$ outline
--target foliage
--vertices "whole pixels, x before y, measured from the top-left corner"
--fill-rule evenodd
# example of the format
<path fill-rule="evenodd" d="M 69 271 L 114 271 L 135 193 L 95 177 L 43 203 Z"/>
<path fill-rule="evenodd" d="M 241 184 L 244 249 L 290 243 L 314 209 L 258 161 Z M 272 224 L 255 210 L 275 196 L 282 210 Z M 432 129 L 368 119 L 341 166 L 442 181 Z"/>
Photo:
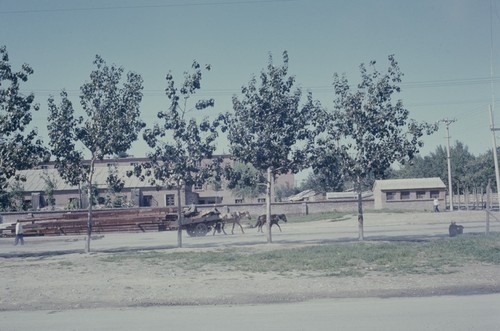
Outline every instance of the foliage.
<path fill-rule="evenodd" d="M 470 188 L 478 188 L 480 187 L 485 188 L 490 182 L 492 187 L 496 192 L 496 181 L 494 165 L 493 150 L 489 149 L 486 153 L 478 155 L 478 156 L 468 162 L 466 166 L 466 171 L 465 182 L 469 185 L 466 185 Z M 500 149 L 497 149 L 497 153 L 500 153 Z"/>
<path fill-rule="evenodd" d="M 49 123 L 48 128 L 52 153 L 55 159 L 55 167 L 66 182 L 75 186 L 81 183 L 86 184 L 89 201 L 94 201 L 94 195 L 91 189 L 95 168 L 95 162 L 109 156 L 126 152 L 137 139 L 138 134 L 144 125 L 140 118 L 139 106 L 142 99 L 142 79 L 140 75 L 131 72 L 127 74 L 126 81 L 120 86 L 122 82 L 123 68 L 109 65 L 97 54 L 94 61 L 95 68 L 90 75 L 90 81 L 85 83 L 81 86 L 80 103 L 85 116 L 75 117 L 73 105 L 65 91 L 60 92 L 61 102 L 59 106 L 55 103 L 54 97 L 50 97 L 48 101 L 50 114 L 48 119 Z M 90 251 L 90 236 L 92 229 L 92 202 L 88 206 L 89 212 L 87 246 L 87 251 Z M 90 161 L 84 161 L 84 151 L 90 154 Z"/>
<path fill-rule="evenodd" d="M 468 151 L 468 147 L 461 142 L 456 141 L 454 145 L 450 147 L 450 152 L 452 171 L 452 185 L 455 192 L 463 193 L 465 189 L 471 190 L 475 188 L 486 187 L 490 180 L 493 188 L 495 186 L 495 179 L 493 158 L 493 154 L 491 150 L 476 157 Z M 392 177 L 397 178 L 412 178 L 435 177 L 440 177 L 448 187 L 447 151 L 445 147 L 438 145 L 435 151 L 423 157 L 418 155 L 410 162 L 406 163 L 398 170 L 393 172 Z"/>
<path fill-rule="evenodd" d="M 241 90 L 243 95 L 240 101 L 237 96 L 233 97 L 234 114 L 227 114 L 229 127 L 228 136 L 233 157 L 240 162 L 250 164 L 260 171 L 265 171 L 270 167 L 274 175 L 287 173 L 290 171 L 295 173 L 303 169 L 308 159 L 308 150 L 313 130 L 310 129 L 314 123 L 318 106 L 314 102 L 310 93 L 308 94 L 304 105 L 300 105 L 302 92 L 300 88 L 294 88 L 295 78 L 288 75 L 288 55 L 286 50 L 283 54 L 283 65 L 277 66 L 273 64 L 272 56 L 270 56 L 267 71 L 262 71 L 260 75 L 260 87 L 255 77 Z"/>
<path fill-rule="evenodd" d="M 300 193 L 299 189 L 295 187 L 291 187 L 290 185 L 281 185 L 274 188 L 275 201 L 276 201 L 280 202 L 285 201 L 286 198 L 296 194 Z"/>
<path fill-rule="evenodd" d="M 81 187 L 81 191 L 84 192 L 89 192 L 89 187 L 90 189 L 90 195 L 86 194 L 87 199 L 90 199 L 87 201 L 91 201 L 91 205 L 94 206 L 98 204 L 99 204 L 99 198 L 100 200 L 99 194 L 99 190 L 97 185 L 98 184 L 94 182 L 90 187 L 88 183 L 84 183 Z"/>
<path fill-rule="evenodd" d="M 386 73 L 379 72 L 375 66 L 376 62 L 371 60 L 368 69 L 365 64 L 360 64 L 361 81 L 354 90 L 351 86 L 345 75 L 341 76 L 334 74 L 334 90 L 336 97 L 333 111 L 325 114 L 325 135 L 318 139 L 318 146 L 313 166 L 318 172 L 334 173 L 340 170 L 344 178 L 352 180 L 358 193 L 358 204 L 359 238 L 363 240 L 363 219 L 361 193 L 364 181 L 384 177 L 394 162 L 405 163 L 414 158 L 423 144 L 422 137 L 426 134 L 430 134 L 436 130 L 436 126 L 425 123 L 419 123 L 409 118 L 409 112 L 403 105 L 401 100 L 393 101 L 393 95 L 400 92 L 399 84 L 403 75 L 394 56 L 388 56 L 389 66 Z"/>
<path fill-rule="evenodd" d="M 50 176 L 48 172 L 45 171 L 42 175 L 42 180 L 43 180 L 45 184 L 45 188 L 44 193 L 46 197 L 47 204 L 53 211 L 55 204 L 55 199 L 54 195 L 55 191 L 57 188 L 57 180 L 53 177 L 55 176 Z"/>
<path fill-rule="evenodd" d="M 75 186 L 82 182 L 92 182 L 88 179 L 94 172 L 93 166 L 96 160 L 100 160 L 107 156 L 126 152 L 130 147 L 131 143 L 137 140 L 138 133 L 145 125 L 140 119 L 139 105 L 142 99 L 142 78 L 136 73 L 127 73 L 127 80 L 120 89 L 119 85 L 124 70 L 113 65 L 109 66 L 98 54 L 94 60 L 95 70 L 90 74 L 91 81 L 83 84 L 81 88 L 80 103 L 86 116 L 75 117 L 73 105 L 65 91 L 61 91 L 61 104 L 57 106 L 53 97 L 49 97 L 49 123 L 48 128 L 52 153 L 55 158 L 55 166 L 64 180 Z M 91 153 L 90 164 L 85 162 L 83 149 Z M 81 145 L 77 146 L 78 141 Z"/>
<path fill-rule="evenodd" d="M 29 76 L 33 74 L 33 69 L 27 64 L 23 64 L 21 70 L 16 72 L 11 67 L 7 50 L 5 46 L 0 46 L 0 193 L 5 197 L 5 191 L 8 185 L 9 179 L 22 180 L 21 176 L 16 171 L 29 169 L 36 165 L 49 159 L 49 154 L 42 142 L 38 137 L 36 129 L 29 130 L 29 126 L 32 120 L 32 112 L 40 110 L 38 104 L 34 104 L 34 94 L 30 94 L 26 96 L 22 94 L 21 84 L 27 82 Z"/>
<path fill-rule="evenodd" d="M 135 173 L 142 180 L 148 180 L 150 184 L 160 187 L 167 186 L 176 188 L 181 186 L 200 185 L 205 183 L 211 174 L 211 165 L 201 166 L 203 160 L 212 158 L 215 147 L 214 142 L 218 135 L 217 128 L 219 124 L 218 120 L 212 122 L 206 117 L 198 123 L 195 118 L 187 118 L 188 112 L 195 110 L 188 107 L 188 100 L 201 88 L 202 72 L 201 66 L 195 61 L 192 65 L 193 73 L 184 72 L 184 82 L 180 87 L 176 87 L 173 76 L 170 72 L 166 77 L 167 83 L 166 94 L 171 103 L 168 110 L 158 112 L 158 118 L 164 122 L 156 125 L 152 128 L 147 128 L 142 136 L 152 150 L 148 155 L 150 161 L 136 166 Z M 195 109 L 199 111 L 214 106 L 214 99 L 200 100 L 195 104 Z"/>
<path fill-rule="evenodd" d="M 19 180 L 14 180 L 10 185 L 9 191 L 0 191 L 0 210 L 9 212 L 10 211 L 20 211 L 27 210 L 31 207 L 25 203 L 24 196 L 25 195 L 23 181 Z"/>
<path fill-rule="evenodd" d="M 302 191 L 310 189 L 314 190 L 318 193 L 335 192 L 342 192 L 344 189 L 344 179 L 341 175 L 340 169 L 332 173 L 331 171 L 332 167 L 328 169 L 324 169 L 324 171 L 317 169 L 316 168 L 316 172 L 309 173 L 308 177 L 302 182 L 300 186 L 300 190 Z"/>
<path fill-rule="evenodd" d="M 228 179 L 227 188 L 231 190 L 233 195 L 242 199 L 249 198 L 256 198 L 261 194 L 265 193 L 265 186 L 263 185 L 266 179 L 264 175 L 253 166 L 250 164 L 244 164 L 239 162 L 235 162 L 234 166 L 225 168 L 226 173 L 225 175 Z"/>
<path fill-rule="evenodd" d="M 123 201 L 123 197 L 117 196 L 117 193 L 119 193 L 124 189 L 125 183 L 123 179 L 118 176 L 118 169 L 116 164 L 111 165 L 113 166 L 108 167 L 108 176 L 106 180 L 107 188 L 106 202 L 105 203 L 107 207 L 121 207 L 125 201 Z"/>
<path fill-rule="evenodd" d="M 152 150 L 148 155 L 149 161 L 136 165 L 133 173 L 129 171 L 128 176 L 134 174 L 142 180 L 146 180 L 152 185 L 177 189 L 179 194 L 182 187 L 190 187 L 194 185 L 203 185 L 211 178 L 216 181 L 221 181 L 221 159 L 212 157 L 215 150 L 215 140 L 218 136 L 219 118 L 211 122 L 207 116 L 199 122 L 193 117 L 188 119 L 188 113 L 195 110 L 200 111 L 214 106 L 214 99 L 198 100 L 193 108 L 188 108 L 188 102 L 201 87 L 202 75 L 202 69 L 199 63 L 194 61 L 191 67 L 192 73 L 184 72 L 184 81 L 180 86 L 176 85 L 173 75 L 169 72 L 166 76 L 167 85 L 166 94 L 170 102 L 167 110 L 158 112 L 158 118 L 163 122 L 145 130 L 143 137 Z M 181 227 L 179 227 L 178 238 L 178 246 L 182 247 Z M 182 217 L 180 211 L 182 206 L 178 206 L 178 217 Z M 206 65 L 205 69 L 210 70 L 210 66 Z"/>
<path fill-rule="evenodd" d="M 304 169 L 307 165 L 314 135 L 314 127 L 316 123 L 319 104 L 314 102 L 310 93 L 307 96 L 305 102 L 301 105 L 302 93 L 301 88 L 294 88 L 295 78 L 288 75 L 288 55 L 286 50 L 283 54 L 283 65 L 273 65 L 272 56 L 269 56 L 267 71 L 262 70 L 260 76 L 260 85 L 254 76 L 247 86 L 242 86 L 242 98 L 233 97 L 233 113 L 226 114 L 231 154 L 236 161 L 246 164 L 250 164 L 260 171 L 267 172 L 267 185 L 266 212 L 269 218 L 272 198 L 271 185 L 277 175 L 290 172 L 295 173 Z M 271 235 L 269 227 L 267 239 L 271 243 Z"/>

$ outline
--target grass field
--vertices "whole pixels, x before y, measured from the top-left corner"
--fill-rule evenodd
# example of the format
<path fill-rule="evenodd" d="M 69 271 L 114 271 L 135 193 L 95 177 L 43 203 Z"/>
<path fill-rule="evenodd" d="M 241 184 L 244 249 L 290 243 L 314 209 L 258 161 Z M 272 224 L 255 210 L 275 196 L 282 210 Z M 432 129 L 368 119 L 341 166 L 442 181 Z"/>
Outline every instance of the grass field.
<path fill-rule="evenodd" d="M 442 274 L 454 272 L 454 268 L 473 263 L 500 265 L 500 233 L 495 233 L 488 236 L 469 234 L 457 237 L 418 242 L 361 242 L 341 243 L 289 248 L 278 248 L 264 251 L 260 251 L 249 248 L 235 248 L 212 251 L 184 252 L 169 252 L 161 251 L 120 253 L 102 257 L 101 262 L 110 263 L 125 263 L 132 260 L 146 264 L 173 265 L 186 270 L 201 270 L 205 268 L 220 268 L 230 270 L 261 273 L 272 272 L 283 274 L 291 273 L 324 276 L 354 276 L 361 277 L 371 272 L 377 272 L 391 275 L 420 274 Z"/>

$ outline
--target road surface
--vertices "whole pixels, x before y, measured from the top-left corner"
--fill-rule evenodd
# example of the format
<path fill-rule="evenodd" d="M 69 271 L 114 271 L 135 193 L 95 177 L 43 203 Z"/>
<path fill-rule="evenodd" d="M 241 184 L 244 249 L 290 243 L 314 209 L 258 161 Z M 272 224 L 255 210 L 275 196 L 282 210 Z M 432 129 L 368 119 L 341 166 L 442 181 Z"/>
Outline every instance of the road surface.
<path fill-rule="evenodd" d="M 72 330 L 78 331 L 89 330 L 95 331 L 130 330 L 198 330 L 209 331 L 214 330 L 260 331 L 271 330 L 275 331 L 316 330 L 347 330 L 420 331 L 473 330 L 484 331 L 500 329 L 500 294 L 489 295 L 378 299 L 380 298 L 319 300 L 298 303 L 261 305 L 223 306 L 189 306 L 78 310 L 54 311 L 16 311 L 0 312 L 0 331 L 37 330 L 65 331 Z"/>

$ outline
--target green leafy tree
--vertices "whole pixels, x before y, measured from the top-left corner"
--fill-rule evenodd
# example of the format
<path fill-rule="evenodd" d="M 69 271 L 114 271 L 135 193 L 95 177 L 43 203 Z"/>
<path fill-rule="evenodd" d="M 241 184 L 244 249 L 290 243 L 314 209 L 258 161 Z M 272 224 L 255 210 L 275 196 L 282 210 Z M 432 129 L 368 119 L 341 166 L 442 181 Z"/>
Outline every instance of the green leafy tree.
<path fill-rule="evenodd" d="M 245 164 L 237 162 L 231 167 L 227 167 L 225 177 L 228 179 L 227 184 L 227 188 L 231 190 L 232 194 L 237 197 L 242 199 L 249 198 L 255 198 L 266 192 L 264 185 L 266 178 L 260 171 L 250 164 Z"/>
<path fill-rule="evenodd" d="M 308 177 L 302 182 L 300 186 L 300 190 L 306 190 L 310 189 L 314 190 L 319 193 L 334 192 L 340 192 L 344 190 L 344 181 L 342 177 L 339 169 L 333 173 L 329 171 L 333 168 L 329 167 L 324 167 L 325 172 L 319 170 L 315 173 L 313 172 L 309 173 Z"/>
<path fill-rule="evenodd" d="M 54 193 L 57 188 L 57 180 L 46 171 L 45 170 L 41 177 L 45 184 L 45 188 L 44 193 L 46 198 L 47 204 L 50 208 L 52 210 L 54 209 L 55 205 L 55 197 Z"/>
<path fill-rule="evenodd" d="M 7 212 L 16 211 L 21 211 L 28 210 L 30 207 L 24 199 L 25 193 L 24 188 L 23 181 L 19 180 L 14 180 L 9 186 L 9 191 L 4 191 L 0 192 L 0 202 L 4 211 L 9 211 Z"/>
<path fill-rule="evenodd" d="M 466 182 L 470 188 L 485 188 L 490 182 L 492 188 L 496 189 L 496 179 L 493 158 L 493 150 L 491 149 L 484 153 L 479 155 L 472 160 L 470 160 L 467 164 L 465 179 Z M 500 153 L 500 149 L 498 149 L 497 153 Z"/>
<path fill-rule="evenodd" d="M 230 145 L 231 153 L 236 161 L 252 165 L 260 171 L 267 173 L 266 185 L 266 215 L 269 220 L 271 213 L 271 204 L 272 196 L 271 185 L 277 175 L 291 172 L 296 173 L 306 167 L 309 160 L 309 151 L 312 145 L 313 135 L 313 127 L 317 118 L 316 113 L 319 105 L 313 101 L 311 93 L 307 95 L 305 102 L 301 105 L 302 93 L 300 88 L 293 87 L 296 79 L 288 74 L 288 55 L 286 50 L 283 54 L 283 65 L 275 65 L 270 55 L 267 70 L 261 71 L 259 84 L 255 76 L 247 85 L 242 87 L 242 97 L 233 96 L 233 107 L 234 113 L 227 114 L 228 134 Z M 270 222 L 267 222 L 267 242 L 272 243 Z"/>
<path fill-rule="evenodd" d="M 21 70 L 16 72 L 11 67 L 7 50 L 5 46 L 0 46 L 0 195 L 7 197 L 6 191 L 10 179 L 21 180 L 25 180 L 17 172 L 21 170 L 29 169 L 36 165 L 49 159 L 49 154 L 37 134 L 37 130 L 29 128 L 32 118 L 32 112 L 40 110 L 38 104 L 34 103 L 34 94 L 24 95 L 21 91 L 21 84 L 27 82 L 29 76 L 33 74 L 33 69 L 27 64 L 23 64 Z M 10 199 L 0 199 L 0 206 L 1 210 L 10 209 L 7 204 Z"/>
<path fill-rule="evenodd" d="M 468 147 L 461 142 L 457 141 L 450 149 L 450 153 L 452 172 L 452 185 L 454 192 L 458 192 L 463 193 L 465 189 L 474 187 L 478 185 L 486 185 L 488 180 L 488 175 L 485 176 L 484 170 L 490 169 L 490 175 L 494 175 L 493 163 L 486 157 L 487 162 L 476 161 L 476 157 L 468 151 Z M 400 170 L 394 173 L 394 177 L 405 178 L 438 177 L 442 179 L 448 188 L 448 179 L 447 152 L 444 146 L 439 145 L 433 152 L 423 157 L 418 155 L 412 160 L 403 165 Z M 490 166 L 487 165 L 490 161 Z"/>
<path fill-rule="evenodd" d="M 107 188 L 107 194 L 105 203 L 107 207 L 122 207 L 126 201 L 124 201 L 124 196 L 117 196 L 117 193 L 120 193 L 123 189 L 125 185 L 124 180 L 118 176 L 118 168 L 116 164 L 112 166 L 108 167 L 108 176 L 106 180 Z"/>
<path fill-rule="evenodd" d="M 137 140 L 139 132 L 145 126 L 140 117 L 139 105 L 142 99 L 142 79 L 140 75 L 131 72 L 127 74 L 126 81 L 122 83 L 123 68 L 113 65 L 109 66 L 98 54 L 94 61 L 95 68 L 90 75 L 90 80 L 81 86 L 80 103 L 85 116 L 75 117 L 74 108 L 65 91 L 61 91 L 61 103 L 56 105 L 54 98 L 50 97 L 48 101 L 50 114 L 48 119 L 49 123 L 48 127 L 52 152 L 55 159 L 55 167 L 66 182 L 75 186 L 81 184 L 87 188 L 88 201 L 94 201 L 92 186 L 94 177 L 96 161 L 114 155 L 127 151 L 133 142 Z M 92 231 L 92 203 L 88 203 L 88 219 L 86 251 L 90 252 L 90 239 Z M 90 155 L 89 161 L 83 160 L 86 154 Z"/>
<path fill-rule="evenodd" d="M 192 71 L 184 73 L 184 81 L 180 86 L 176 85 L 173 75 L 169 72 L 166 76 L 167 85 L 166 94 L 170 102 L 167 110 L 158 112 L 158 117 L 163 122 L 145 130 L 143 137 L 152 150 L 148 155 L 149 161 L 135 166 L 134 173 L 142 180 L 148 180 L 150 184 L 159 188 L 164 187 L 177 189 L 177 206 L 178 220 L 181 224 L 183 218 L 181 198 L 181 188 L 206 184 L 210 178 L 220 182 L 221 160 L 212 156 L 215 150 L 215 141 L 218 135 L 219 118 L 211 122 L 207 116 L 199 121 L 189 115 L 214 106 L 214 99 L 197 100 L 193 109 L 190 101 L 201 87 L 202 75 L 202 69 L 199 63 L 194 61 L 191 67 Z M 182 247 L 182 226 L 178 227 L 178 247 Z M 204 164 L 203 160 L 213 160 Z M 206 65 L 205 69 L 210 70 L 210 66 Z"/>
<path fill-rule="evenodd" d="M 297 187 L 293 187 L 289 185 L 281 185 L 277 187 L 275 187 L 275 193 L 274 191 L 275 196 L 275 200 L 279 202 L 285 201 L 285 199 L 296 194 L 300 193 L 300 191 Z"/>
<path fill-rule="evenodd" d="M 426 134 L 430 134 L 436 130 L 436 126 L 425 123 L 419 123 L 409 118 L 409 112 L 403 105 L 401 100 L 393 101 L 393 95 L 400 92 L 399 84 L 403 75 L 394 56 L 389 55 L 389 65 L 386 73 L 381 73 L 375 68 L 376 62 L 371 60 L 368 69 L 365 64 L 360 64 L 361 82 L 354 89 L 349 83 L 345 75 L 334 74 L 334 90 L 336 97 L 334 101 L 334 108 L 326 117 L 325 137 L 318 139 L 317 160 L 325 159 L 324 152 L 333 155 L 339 164 L 332 163 L 336 169 L 341 169 L 343 177 L 353 181 L 358 197 L 358 221 L 359 239 L 364 240 L 363 226 L 362 189 L 365 181 L 384 177 L 394 162 L 404 163 L 412 159 L 423 145 L 422 137 Z M 314 168 L 319 169 L 329 166 L 326 162 L 315 163 Z"/>

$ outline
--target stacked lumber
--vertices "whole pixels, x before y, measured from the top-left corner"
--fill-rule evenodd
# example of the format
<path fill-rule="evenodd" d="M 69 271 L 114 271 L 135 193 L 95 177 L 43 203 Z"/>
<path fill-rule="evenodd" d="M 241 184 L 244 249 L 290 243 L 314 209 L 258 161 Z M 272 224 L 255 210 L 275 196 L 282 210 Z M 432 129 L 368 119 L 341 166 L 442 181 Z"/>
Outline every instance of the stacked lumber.
<path fill-rule="evenodd" d="M 170 208 L 129 208 L 125 209 L 95 210 L 92 213 L 92 233 L 133 232 L 142 232 L 163 231 L 173 229 L 177 227 L 177 217 L 174 210 Z M 84 211 L 77 211 L 75 212 L 67 212 L 55 214 L 48 216 L 36 216 L 19 219 L 23 224 L 24 236 L 43 236 L 66 235 L 85 235 L 87 232 L 88 212 Z M 0 235 L 5 236 L 15 236 L 15 223 L 11 225 L 3 229 Z"/>

